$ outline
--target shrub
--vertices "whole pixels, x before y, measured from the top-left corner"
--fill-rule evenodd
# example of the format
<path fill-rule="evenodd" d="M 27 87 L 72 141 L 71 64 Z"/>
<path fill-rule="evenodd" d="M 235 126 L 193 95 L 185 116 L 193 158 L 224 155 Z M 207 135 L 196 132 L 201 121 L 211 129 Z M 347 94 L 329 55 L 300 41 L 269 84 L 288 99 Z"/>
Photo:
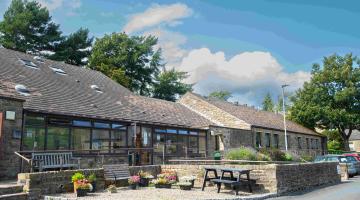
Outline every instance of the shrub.
<path fill-rule="evenodd" d="M 82 180 L 85 179 L 85 175 L 81 173 L 78 172 L 76 173 L 72 176 L 72 183 L 74 183 L 78 181 L 78 180 Z"/>
<path fill-rule="evenodd" d="M 233 149 L 228 152 L 227 151 L 226 157 L 227 159 L 232 160 L 246 160 L 255 161 L 257 159 L 256 154 L 255 152 L 248 148 L 244 147 L 241 147 L 237 149 Z"/>
<path fill-rule="evenodd" d="M 268 156 L 269 156 L 272 161 L 286 161 L 286 157 L 285 153 L 278 149 L 272 148 L 268 149 L 264 148 L 262 148 L 258 150 L 260 151 L 259 152 Z"/>
<path fill-rule="evenodd" d="M 302 155 L 301 156 L 301 161 L 310 162 L 314 160 L 313 156 L 305 154 L 304 154 Z"/>
<path fill-rule="evenodd" d="M 89 182 L 91 182 L 92 183 L 96 181 L 96 177 L 95 173 L 91 173 L 88 178 Z"/>
<path fill-rule="evenodd" d="M 289 153 L 285 153 L 285 161 L 293 161 L 293 156 Z"/>

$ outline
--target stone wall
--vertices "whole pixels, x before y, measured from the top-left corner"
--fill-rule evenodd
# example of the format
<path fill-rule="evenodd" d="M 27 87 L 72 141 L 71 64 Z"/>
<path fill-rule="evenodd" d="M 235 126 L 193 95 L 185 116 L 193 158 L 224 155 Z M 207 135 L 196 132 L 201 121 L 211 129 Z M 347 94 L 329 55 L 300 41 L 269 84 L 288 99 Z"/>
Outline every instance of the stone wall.
<path fill-rule="evenodd" d="M 279 193 L 279 194 L 283 193 L 311 188 L 322 185 L 333 184 L 339 183 L 341 180 L 337 170 L 337 163 L 303 163 L 299 164 L 280 164 L 258 165 L 222 165 L 216 167 L 233 167 L 252 170 L 250 174 L 251 179 L 255 179 L 257 184 L 259 184 L 259 188 L 264 192 Z M 180 177 L 183 176 L 193 175 L 198 177 L 195 182 L 195 186 L 200 187 L 203 180 L 203 173 L 204 175 L 203 165 L 162 165 L 162 170 L 175 170 Z"/>
<path fill-rule="evenodd" d="M 14 137 L 14 133 L 21 133 L 22 127 L 23 101 L 9 98 L 0 97 L 0 112 L 3 113 L 3 118 L 1 122 L 2 124 L 2 130 L 0 130 L 0 180 L 9 179 L 15 178 L 17 174 L 20 170 L 20 158 L 13 153 L 20 150 L 20 146 L 21 140 L 20 138 Z M 6 120 L 5 115 L 6 111 L 15 111 L 15 120 Z"/>
<path fill-rule="evenodd" d="M 73 192 L 73 185 L 71 181 L 72 175 L 77 172 L 80 172 L 88 176 L 92 173 L 95 173 L 97 178 L 96 183 L 96 188 L 103 191 L 105 182 L 104 181 L 104 173 L 103 169 L 83 169 L 79 170 L 74 170 L 54 171 L 31 173 L 18 173 L 18 182 L 24 185 L 24 191 L 28 192 L 29 196 L 29 200 L 41 199 L 40 198 L 41 195 L 68 192 Z"/>

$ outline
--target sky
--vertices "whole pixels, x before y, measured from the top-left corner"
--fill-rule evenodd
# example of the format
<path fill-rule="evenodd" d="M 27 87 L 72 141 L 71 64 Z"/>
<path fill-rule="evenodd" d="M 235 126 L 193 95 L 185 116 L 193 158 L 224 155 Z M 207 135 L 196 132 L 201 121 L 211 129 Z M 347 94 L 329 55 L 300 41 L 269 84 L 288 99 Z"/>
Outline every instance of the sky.
<path fill-rule="evenodd" d="M 360 27 L 358 23 L 360 16 L 360 1 L 356 0 L 337 1 L 321 0 L 314 1 L 310 0 L 237 0 L 220 1 L 216 0 L 196 1 L 179 1 L 161 0 L 157 1 L 109 0 L 38 0 L 41 4 L 49 9 L 54 21 L 60 24 L 64 34 L 69 34 L 82 27 L 89 28 L 92 36 L 100 38 L 105 34 L 109 34 L 113 32 L 125 32 L 131 35 L 155 35 L 160 39 L 156 48 L 161 48 L 163 53 L 163 60 L 167 67 L 189 72 L 189 77 L 185 82 L 194 83 L 194 92 L 207 96 L 211 91 L 228 90 L 234 94 L 230 100 L 245 104 L 259 106 L 266 93 L 270 92 L 275 101 L 281 93 L 281 84 L 287 84 L 291 85 L 285 89 L 290 93 L 301 87 L 304 82 L 309 80 L 312 63 L 321 63 L 323 57 L 336 53 L 342 55 L 349 53 L 360 56 Z M 0 0 L 0 21 L 11 0 Z"/>

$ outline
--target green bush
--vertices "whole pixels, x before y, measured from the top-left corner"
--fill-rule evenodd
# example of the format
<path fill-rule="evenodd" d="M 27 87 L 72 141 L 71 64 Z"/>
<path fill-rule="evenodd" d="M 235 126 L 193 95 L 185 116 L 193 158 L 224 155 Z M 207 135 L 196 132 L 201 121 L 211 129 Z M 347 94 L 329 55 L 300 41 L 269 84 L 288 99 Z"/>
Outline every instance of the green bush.
<path fill-rule="evenodd" d="M 287 153 L 285 153 L 285 160 L 283 161 L 293 161 L 293 156 L 291 154 Z"/>
<path fill-rule="evenodd" d="M 303 154 L 302 156 L 301 154 L 301 160 L 303 161 L 310 162 L 314 160 L 313 156 L 307 154 Z"/>
<path fill-rule="evenodd" d="M 226 155 L 225 157 L 230 160 L 248 160 L 253 161 L 257 160 L 257 158 L 256 153 L 252 150 L 248 148 L 244 147 L 240 147 L 240 148 L 230 150 Z"/>
<path fill-rule="evenodd" d="M 272 148 L 266 149 L 268 148 L 262 148 L 258 150 L 260 151 L 259 152 L 263 154 L 268 156 L 272 161 L 287 161 L 287 159 L 285 153 L 278 149 Z"/>

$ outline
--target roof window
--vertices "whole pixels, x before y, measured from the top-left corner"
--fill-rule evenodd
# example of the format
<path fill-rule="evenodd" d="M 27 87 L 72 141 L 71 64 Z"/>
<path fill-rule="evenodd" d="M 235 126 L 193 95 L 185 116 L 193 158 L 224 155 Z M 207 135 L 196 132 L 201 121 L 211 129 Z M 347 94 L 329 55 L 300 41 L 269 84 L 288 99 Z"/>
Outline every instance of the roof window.
<path fill-rule="evenodd" d="M 90 85 L 91 89 L 95 90 L 96 92 L 103 93 L 101 89 L 96 85 L 91 85 L 91 87 Z"/>
<path fill-rule="evenodd" d="M 25 96 L 29 96 L 30 94 L 30 92 L 24 85 L 18 84 L 15 86 L 15 90 L 20 94 Z"/>
<path fill-rule="evenodd" d="M 33 69 L 38 69 L 38 66 L 31 61 L 29 60 L 24 59 L 20 59 L 20 60 L 26 67 L 35 68 Z"/>
<path fill-rule="evenodd" d="M 63 70 L 59 68 L 55 67 L 50 67 L 53 71 L 54 72 L 57 74 L 62 75 L 67 75 L 67 73 Z"/>
<path fill-rule="evenodd" d="M 43 58 L 40 56 L 34 56 L 33 59 L 41 63 L 44 63 L 45 62 Z"/>

